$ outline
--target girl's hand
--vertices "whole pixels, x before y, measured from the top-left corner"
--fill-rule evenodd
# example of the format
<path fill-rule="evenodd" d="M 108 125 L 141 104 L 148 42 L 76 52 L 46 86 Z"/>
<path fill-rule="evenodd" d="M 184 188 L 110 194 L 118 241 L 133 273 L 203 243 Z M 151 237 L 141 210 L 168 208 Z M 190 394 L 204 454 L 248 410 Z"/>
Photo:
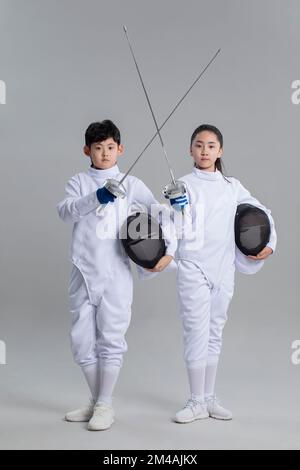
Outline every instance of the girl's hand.
<path fill-rule="evenodd" d="M 147 269 L 147 271 L 154 272 L 160 272 L 164 270 L 169 264 L 172 261 L 173 257 L 174 256 L 166 255 L 162 257 L 154 267 L 155 268 L 149 269 Z"/>
<path fill-rule="evenodd" d="M 182 210 L 188 203 L 188 201 L 186 195 L 184 195 L 176 198 L 170 199 L 170 203 L 173 208 L 178 211 L 182 211 Z"/>
<path fill-rule="evenodd" d="M 273 252 L 273 250 L 269 247 L 267 246 L 259 253 L 255 256 L 250 256 L 249 254 L 248 258 L 250 258 L 254 260 L 264 260 L 268 258 Z"/>

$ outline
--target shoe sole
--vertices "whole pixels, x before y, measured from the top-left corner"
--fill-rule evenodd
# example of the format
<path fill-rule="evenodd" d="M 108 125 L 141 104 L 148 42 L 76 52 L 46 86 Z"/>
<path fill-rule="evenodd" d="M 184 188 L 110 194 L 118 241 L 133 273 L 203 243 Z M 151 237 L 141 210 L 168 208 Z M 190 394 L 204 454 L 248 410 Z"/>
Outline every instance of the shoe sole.
<path fill-rule="evenodd" d="M 217 420 L 228 421 L 233 419 L 233 417 L 222 417 L 215 415 L 211 415 L 213 414 L 209 415 L 209 417 L 210 417 Z"/>
<path fill-rule="evenodd" d="M 176 423 L 181 424 L 185 424 L 193 422 L 193 421 L 205 419 L 209 418 L 209 414 L 206 415 L 197 417 L 195 417 L 193 418 L 188 420 L 180 421 L 175 418 L 174 421 Z"/>
<path fill-rule="evenodd" d="M 65 417 L 64 420 L 68 422 L 89 422 L 92 416 L 91 414 L 91 417 L 86 419 L 72 419 Z"/>
<path fill-rule="evenodd" d="M 106 430 L 110 428 L 114 422 L 114 419 L 108 426 L 99 428 L 98 426 L 98 428 L 87 426 L 87 430 L 92 431 L 102 431 Z"/>

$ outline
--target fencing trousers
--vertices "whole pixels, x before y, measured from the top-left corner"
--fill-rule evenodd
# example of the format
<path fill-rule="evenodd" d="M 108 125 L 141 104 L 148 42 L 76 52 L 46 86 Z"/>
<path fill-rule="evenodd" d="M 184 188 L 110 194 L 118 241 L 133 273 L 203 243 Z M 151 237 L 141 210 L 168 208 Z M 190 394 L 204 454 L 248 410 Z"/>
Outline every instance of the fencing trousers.
<path fill-rule="evenodd" d="M 177 281 L 178 289 L 180 313 L 183 329 L 184 358 L 188 368 L 199 368 L 212 363 L 217 363 L 220 354 L 222 342 L 222 332 L 227 319 L 227 313 L 234 289 L 234 267 L 229 267 L 219 286 L 213 286 L 201 269 L 195 262 L 181 259 L 178 263 Z"/>
<path fill-rule="evenodd" d="M 70 335 L 72 352 L 75 362 L 82 367 L 99 362 L 106 366 L 122 366 L 123 356 L 127 349 L 127 344 L 125 339 L 125 335 L 129 325 L 131 316 L 132 292 L 132 276 L 127 264 L 120 262 L 117 268 L 108 277 L 106 281 L 104 290 L 98 305 L 92 304 L 89 298 L 84 278 L 78 268 L 74 264 L 71 273 L 69 288 L 69 297 L 71 317 L 71 330 Z"/>

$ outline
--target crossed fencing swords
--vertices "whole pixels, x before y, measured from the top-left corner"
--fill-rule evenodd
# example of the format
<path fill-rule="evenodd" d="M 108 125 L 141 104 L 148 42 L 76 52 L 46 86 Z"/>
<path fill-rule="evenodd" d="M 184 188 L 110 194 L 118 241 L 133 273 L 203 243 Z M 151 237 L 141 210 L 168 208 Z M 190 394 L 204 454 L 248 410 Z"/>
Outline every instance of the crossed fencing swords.
<path fill-rule="evenodd" d="M 184 182 L 175 180 L 174 173 L 170 164 L 162 137 L 160 132 L 176 110 L 193 88 L 219 54 L 222 49 L 218 49 L 214 55 L 182 97 L 159 128 L 153 109 L 138 66 L 130 40 L 129 40 L 127 27 L 123 26 L 125 34 L 139 77 L 156 128 L 156 132 L 132 164 L 120 181 L 113 179 L 108 179 L 104 186 L 108 191 L 116 197 L 124 198 L 126 195 L 126 190 L 123 184 L 125 179 L 156 137 L 159 136 L 160 141 L 169 172 L 171 176 L 171 182 L 164 188 L 163 193 L 166 198 L 171 199 L 184 196 L 186 192 L 186 187 Z M 106 205 L 100 205 L 96 211 L 98 216 Z M 182 213 L 184 213 L 184 208 L 182 208 Z"/>

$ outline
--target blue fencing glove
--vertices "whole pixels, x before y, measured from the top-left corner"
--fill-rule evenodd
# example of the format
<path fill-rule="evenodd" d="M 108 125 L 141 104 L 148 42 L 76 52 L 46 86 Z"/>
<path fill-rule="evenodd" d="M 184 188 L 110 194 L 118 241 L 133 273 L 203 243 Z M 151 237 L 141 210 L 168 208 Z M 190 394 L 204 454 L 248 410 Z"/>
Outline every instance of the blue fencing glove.
<path fill-rule="evenodd" d="M 178 196 L 180 197 L 170 199 L 170 203 L 173 207 L 175 210 L 180 211 L 187 205 L 188 205 L 188 201 L 186 195 L 182 195 L 184 196 Z"/>
<path fill-rule="evenodd" d="M 116 196 L 111 193 L 106 187 L 101 187 L 103 188 L 99 188 L 96 193 L 97 195 L 97 197 L 100 203 L 104 205 L 110 202 L 114 202 L 114 201 L 116 198 Z"/>

